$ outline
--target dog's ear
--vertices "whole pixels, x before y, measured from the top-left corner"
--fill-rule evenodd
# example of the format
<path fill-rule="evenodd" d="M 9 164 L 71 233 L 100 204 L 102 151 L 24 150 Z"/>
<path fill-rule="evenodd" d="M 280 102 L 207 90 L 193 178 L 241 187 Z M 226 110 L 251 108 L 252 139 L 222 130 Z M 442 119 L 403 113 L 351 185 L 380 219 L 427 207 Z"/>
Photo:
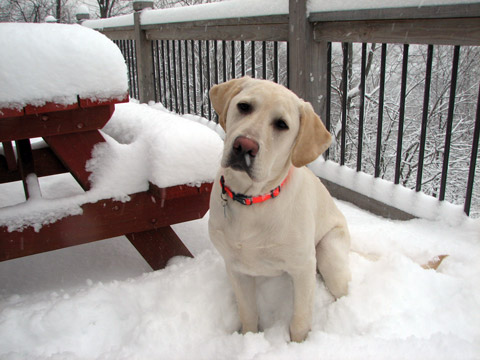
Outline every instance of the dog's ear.
<path fill-rule="evenodd" d="M 315 113 L 311 104 L 303 101 L 300 107 L 300 128 L 292 154 L 292 162 L 294 166 L 301 167 L 313 161 L 325 151 L 328 149 L 332 141 L 331 135 L 325 127 L 319 116 Z"/>
<path fill-rule="evenodd" d="M 230 80 L 230 81 L 217 85 L 215 85 L 211 88 L 209 93 L 212 104 L 219 117 L 219 123 L 225 131 L 226 129 L 226 117 L 229 105 L 232 98 L 238 94 L 241 90 L 243 85 L 250 77 L 242 77 L 242 78 Z"/>

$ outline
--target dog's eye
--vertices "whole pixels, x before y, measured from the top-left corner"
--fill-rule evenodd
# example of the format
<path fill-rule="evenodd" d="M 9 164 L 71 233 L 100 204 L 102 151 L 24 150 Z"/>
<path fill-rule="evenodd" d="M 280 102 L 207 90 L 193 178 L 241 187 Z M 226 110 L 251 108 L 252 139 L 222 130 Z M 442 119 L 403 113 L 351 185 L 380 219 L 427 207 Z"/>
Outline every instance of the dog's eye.
<path fill-rule="evenodd" d="M 282 119 L 276 119 L 273 124 L 276 129 L 279 130 L 284 131 L 289 129 L 289 128 L 286 122 Z"/>
<path fill-rule="evenodd" d="M 252 107 L 249 103 L 243 102 L 241 102 L 237 104 L 237 107 L 241 114 L 247 114 L 251 112 L 252 111 Z"/>

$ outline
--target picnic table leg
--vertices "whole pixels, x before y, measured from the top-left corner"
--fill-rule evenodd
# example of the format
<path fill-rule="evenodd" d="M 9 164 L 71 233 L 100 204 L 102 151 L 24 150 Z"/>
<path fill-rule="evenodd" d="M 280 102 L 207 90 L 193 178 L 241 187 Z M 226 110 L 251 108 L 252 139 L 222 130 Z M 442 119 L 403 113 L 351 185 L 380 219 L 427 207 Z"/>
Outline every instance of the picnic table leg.
<path fill-rule="evenodd" d="M 36 191 L 32 189 L 29 191 L 29 184 L 27 183 L 27 179 L 28 175 L 35 173 L 33 157 L 31 145 L 29 139 L 16 140 L 16 148 L 17 152 L 18 164 L 24 187 L 25 195 L 27 199 L 32 195 L 30 191 Z M 38 181 L 35 176 L 35 182 L 37 183 L 35 187 L 39 189 L 38 185 Z"/>
<path fill-rule="evenodd" d="M 85 168 L 86 163 L 91 157 L 94 146 L 105 141 L 101 133 L 97 130 L 83 132 L 44 137 L 44 139 L 63 164 L 71 173 L 84 190 L 90 189 L 89 178 L 90 173 Z"/>
<path fill-rule="evenodd" d="M 56 136 L 45 137 L 44 139 L 85 190 L 89 190 L 90 186 L 88 179 L 90 173 L 85 170 L 85 164 L 91 157 L 91 153 L 95 145 L 105 141 L 103 137 L 99 131 L 86 131 L 86 132 Z M 142 232 L 126 234 L 127 237 L 137 250 L 152 268 L 156 270 L 163 268 L 171 257 L 180 255 L 193 257 L 192 255 L 170 226 Z"/>
<path fill-rule="evenodd" d="M 182 256 L 193 257 L 193 256 L 170 226 L 160 228 L 143 232 L 127 234 L 126 236 L 147 262 L 151 266 L 154 271 L 165 267 L 169 259 L 175 256 Z"/>
<path fill-rule="evenodd" d="M 6 163 L 8 171 L 13 171 L 17 170 L 17 163 L 11 141 L 6 141 L 8 142 L 2 142 L 4 153 L 6 159 Z"/>

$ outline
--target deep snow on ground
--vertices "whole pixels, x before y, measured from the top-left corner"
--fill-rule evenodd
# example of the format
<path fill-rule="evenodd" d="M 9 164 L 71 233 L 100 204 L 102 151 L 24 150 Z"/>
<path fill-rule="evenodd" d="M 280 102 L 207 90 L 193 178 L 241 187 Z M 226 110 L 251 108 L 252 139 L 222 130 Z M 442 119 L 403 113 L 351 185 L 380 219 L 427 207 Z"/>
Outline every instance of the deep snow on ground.
<path fill-rule="evenodd" d="M 204 219 L 174 226 L 175 230 L 195 255 L 194 259 L 174 258 L 166 269 L 152 272 L 126 239 L 122 237 L 0 263 L 0 359 L 351 359 L 480 359 L 480 291 L 478 280 L 480 273 L 478 228 L 472 223 L 459 227 L 450 227 L 441 223 L 418 219 L 406 222 L 389 221 L 369 214 L 346 203 L 338 202 L 347 217 L 352 235 L 352 252 L 350 257 L 353 276 L 349 295 L 335 302 L 318 277 L 313 328 L 305 343 L 297 344 L 288 342 L 288 326 L 293 301 L 291 284 L 288 277 L 258 279 L 258 296 L 262 333 L 241 335 L 235 331 L 240 327 L 232 291 L 225 273 L 223 261 L 209 241 L 207 230 L 208 213 Z M 66 175 L 42 179 L 42 188 L 45 194 L 78 191 L 76 183 Z M 424 269 L 419 266 L 440 254 L 449 254 L 437 271 Z M 9 191 L 12 196 L 21 196 L 21 185 L 16 183 L 0 190 Z"/>
<path fill-rule="evenodd" d="M 203 219 L 173 226 L 196 258 L 174 258 L 164 270 L 152 272 L 125 237 L 111 239 L 0 263 L 0 359 L 370 359 L 480 359 L 480 289 L 478 282 L 480 271 L 480 221 L 465 218 L 447 224 L 442 216 L 435 220 L 390 221 L 372 215 L 344 202 L 337 202 L 348 221 L 352 237 L 351 265 L 353 276 L 347 296 L 335 301 L 318 276 L 317 280 L 313 328 L 303 344 L 289 343 L 288 326 L 293 304 L 291 281 L 288 276 L 258 279 L 258 299 L 261 333 L 241 335 L 237 331 L 240 326 L 234 297 L 226 275 L 222 259 L 210 243 L 207 230 L 208 214 Z M 191 167 L 188 153 L 198 151 L 181 149 L 195 138 L 190 135 L 178 136 L 179 129 L 193 128 L 201 145 L 218 157 L 218 127 L 197 118 L 188 119 L 177 117 L 178 124 L 158 105 L 140 105 L 132 103 L 119 105 L 105 132 L 107 143 L 96 150 L 91 164 L 93 188 L 85 194 L 68 173 L 39 179 L 43 198 L 21 205 L 23 190 L 20 182 L 0 185 L 0 203 L 12 206 L 1 210 L 0 220 L 19 208 L 45 211 L 45 204 L 79 203 L 99 197 L 145 190 L 147 182 L 169 179 L 156 176 L 155 154 L 163 151 L 178 152 L 179 159 L 160 171 L 185 176 L 183 160 Z M 199 157 L 191 174 L 181 180 L 193 183 L 206 180 L 191 177 L 214 176 L 200 168 L 212 160 Z M 448 255 L 437 270 L 425 270 L 421 266 L 437 256 Z M 334 176 L 352 177 L 347 170 Z M 317 171 L 323 167 L 320 160 L 312 168 Z M 168 141 L 168 137 L 184 140 L 175 142 Z M 409 206 L 423 206 L 419 200 Z M 144 171 L 127 171 L 133 167 Z"/>

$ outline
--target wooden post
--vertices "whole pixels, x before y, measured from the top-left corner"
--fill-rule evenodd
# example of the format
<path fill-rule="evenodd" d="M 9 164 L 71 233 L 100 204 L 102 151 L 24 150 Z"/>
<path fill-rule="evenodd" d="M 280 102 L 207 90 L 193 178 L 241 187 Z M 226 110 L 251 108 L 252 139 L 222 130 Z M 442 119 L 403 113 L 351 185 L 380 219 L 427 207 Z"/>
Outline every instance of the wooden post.
<path fill-rule="evenodd" d="M 309 21 L 307 15 L 307 0 L 289 0 L 289 77 L 290 89 L 300 97 L 312 104 L 317 114 L 325 121 L 326 115 L 326 104 L 327 46 L 327 42 L 316 42 L 314 39 L 314 24 Z"/>
<path fill-rule="evenodd" d="M 146 33 L 141 27 L 141 11 L 148 7 L 153 7 L 153 1 L 134 1 L 134 32 L 136 48 L 137 70 L 138 78 L 139 96 L 138 100 L 142 103 L 147 103 L 150 101 L 155 101 L 154 84 L 153 53 L 152 55 L 151 41 L 147 40 Z"/>

